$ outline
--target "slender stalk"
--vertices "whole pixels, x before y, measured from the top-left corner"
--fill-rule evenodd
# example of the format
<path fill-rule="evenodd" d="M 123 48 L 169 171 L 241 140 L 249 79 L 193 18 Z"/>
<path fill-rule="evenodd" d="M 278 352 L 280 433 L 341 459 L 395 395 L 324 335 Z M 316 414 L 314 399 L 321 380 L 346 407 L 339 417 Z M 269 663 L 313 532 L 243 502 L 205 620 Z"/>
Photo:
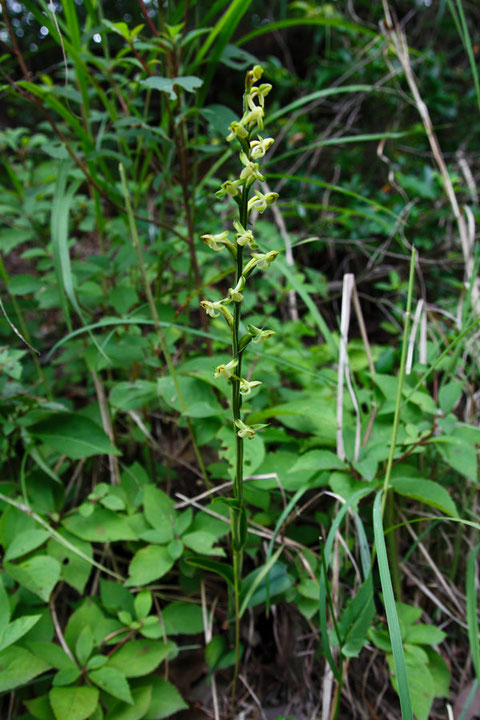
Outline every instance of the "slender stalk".
<path fill-rule="evenodd" d="M 170 376 L 172 379 L 181 409 L 185 419 L 199 467 L 202 473 L 207 489 L 210 489 L 210 484 L 207 472 L 197 443 L 193 426 L 190 419 L 187 414 L 188 410 L 175 368 L 158 315 L 152 291 L 148 280 L 139 237 L 129 197 L 124 167 L 120 163 L 119 168 L 127 213 L 129 221 L 133 244 L 137 253 L 137 258 L 147 300 L 159 341 L 167 366 Z"/>

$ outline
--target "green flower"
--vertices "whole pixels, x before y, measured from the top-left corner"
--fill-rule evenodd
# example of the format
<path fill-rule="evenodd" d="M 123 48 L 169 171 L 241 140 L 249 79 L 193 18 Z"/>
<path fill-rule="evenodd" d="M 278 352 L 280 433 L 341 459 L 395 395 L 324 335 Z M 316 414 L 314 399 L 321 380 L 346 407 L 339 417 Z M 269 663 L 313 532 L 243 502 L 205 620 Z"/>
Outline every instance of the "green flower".
<path fill-rule="evenodd" d="M 258 134 L 258 140 L 254 140 L 250 142 L 250 147 L 251 149 L 250 156 L 252 160 L 257 159 L 263 157 L 268 150 L 274 142 L 274 138 L 263 138 Z"/>
<path fill-rule="evenodd" d="M 246 438 L 251 439 L 255 436 L 255 432 L 256 432 L 254 428 L 247 425 L 241 420 L 237 419 L 235 422 L 235 424 L 238 429 L 238 433 L 237 433 L 240 438 Z"/>
<path fill-rule="evenodd" d="M 263 182 L 265 178 L 260 172 L 259 165 L 250 161 L 245 153 L 241 151 L 240 155 L 240 159 L 245 167 L 241 170 L 240 179 L 246 182 L 247 187 L 255 181 L 256 179 Z"/>
<path fill-rule="evenodd" d="M 223 250 L 226 245 L 234 245 L 228 240 L 229 231 L 225 231 L 219 234 L 206 234 L 201 236 L 202 240 L 214 251 L 219 251 Z"/>
<path fill-rule="evenodd" d="M 266 210 L 268 206 L 273 204 L 279 198 L 278 193 L 272 192 L 265 194 L 261 193 L 259 190 L 255 190 L 255 194 L 248 202 L 248 213 L 254 208 L 261 214 Z"/>
<path fill-rule="evenodd" d="M 246 139 L 248 136 L 248 132 L 243 125 L 243 118 L 241 122 L 235 121 L 229 125 L 230 133 L 226 138 L 227 141 L 230 142 L 236 138 L 241 139 Z"/>
<path fill-rule="evenodd" d="M 234 181 L 227 181 L 222 184 L 220 190 L 216 192 L 216 197 L 221 199 L 227 195 L 227 194 L 232 197 L 236 197 L 239 193 L 239 188 L 242 184 L 240 180 L 236 180 Z"/>
<path fill-rule="evenodd" d="M 264 330 L 250 324 L 248 326 L 248 331 L 252 338 L 252 343 L 259 344 L 265 341 L 275 335 L 274 331 L 267 329 Z"/>
<path fill-rule="evenodd" d="M 262 384 L 261 381 L 248 381 L 242 378 L 240 380 L 240 388 L 239 390 L 240 394 L 245 396 L 250 394 L 252 389 Z"/>
<path fill-rule="evenodd" d="M 256 262 L 256 266 L 260 269 L 267 269 L 271 263 L 275 260 L 279 253 L 277 250 L 273 250 L 266 253 L 252 253 L 252 257 Z"/>
<path fill-rule="evenodd" d="M 237 218 L 233 223 L 234 228 L 238 231 L 235 236 L 236 243 L 241 246 L 247 245 L 251 248 L 255 248 L 256 246 L 254 239 L 253 232 L 244 228 Z"/>
<path fill-rule="evenodd" d="M 233 370 L 235 369 L 238 364 L 238 360 L 233 358 L 229 363 L 220 365 L 216 367 L 214 375 L 215 378 L 223 377 L 227 379 L 231 378 L 233 374 Z"/>

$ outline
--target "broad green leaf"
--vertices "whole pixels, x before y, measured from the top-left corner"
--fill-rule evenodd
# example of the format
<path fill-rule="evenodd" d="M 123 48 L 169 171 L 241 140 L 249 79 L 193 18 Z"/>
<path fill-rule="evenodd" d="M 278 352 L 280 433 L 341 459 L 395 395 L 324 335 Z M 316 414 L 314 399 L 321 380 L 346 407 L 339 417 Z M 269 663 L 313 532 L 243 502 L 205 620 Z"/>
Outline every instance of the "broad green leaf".
<path fill-rule="evenodd" d="M 463 436 L 463 432 L 459 428 L 455 428 L 451 435 L 447 438 L 436 438 L 437 442 L 441 439 L 445 441 L 437 446 L 445 461 L 456 471 L 472 482 L 476 484 L 478 475 L 478 463 L 477 450 L 471 441 Z"/>
<path fill-rule="evenodd" d="M 141 639 L 130 641 L 118 649 L 109 659 L 106 667 L 117 669 L 129 678 L 134 677 L 139 677 L 153 672 L 164 659 L 177 648 L 173 642 L 164 643 L 159 641 Z"/>
<path fill-rule="evenodd" d="M 170 99 L 175 100 L 177 96 L 174 85 L 176 85 L 189 92 L 196 92 L 194 91 L 204 83 L 200 78 L 193 76 L 187 76 L 171 78 L 167 78 L 158 76 L 154 76 L 140 82 L 140 84 L 146 87 L 164 92 L 165 92 L 169 95 Z"/>
<path fill-rule="evenodd" d="M 168 635 L 181 634 L 194 634 L 203 633 L 204 629 L 203 615 L 201 607 L 197 604 L 184 602 L 174 602 L 166 606 L 162 613 L 165 630 Z"/>
<path fill-rule="evenodd" d="M 149 590 L 145 589 L 137 594 L 134 600 L 134 604 L 135 612 L 137 619 L 142 620 L 148 616 L 152 607 L 153 601 L 152 594 Z"/>
<path fill-rule="evenodd" d="M 427 645 L 436 645 L 442 642 L 446 638 L 446 633 L 434 626 L 422 624 L 418 624 L 416 625 L 412 625 L 407 631 L 404 638 L 404 642 L 412 644 Z"/>
<path fill-rule="evenodd" d="M 447 490 L 440 484 L 432 481 L 416 477 L 396 477 L 391 479 L 390 485 L 399 494 L 419 501 L 436 508 L 453 517 L 458 517 L 458 512 L 454 502 L 451 498 Z"/>
<path fill-rule="evenodd" d="M 447 415 L 453 411 L 458 402 L 463 391 L 464 385 L 459 381 L 453 380 L 440 388 L 438 395 L 438 400 L 440 408 L 445 415 Z"/>
<path fill-rule="evenodd" d="M 348 604 L 340 619 L 339 625 L 342 639 L 342 652 L 345 657 L 357 657 L 366 642 L 368 631 L 375 615 L 375 608 L 373 596 L 373 585 L 371 576 L 369 576 L 365 582 L 361 585 L 357 593 L 354 597 Z"/>
<path fill-rule="evenodd" d="M 14 620 L 0 631 L 0 651 L 12 645 L 29 631 L 40 619 L 42 615 L 27 615 Z"/>
<path fill-rule="evenodd" d="M 4 692 L 26 684 L 39 675 L 50 669 L 50 665 L 44 660 L 34 655 L 25 649 L 17 646 L 12 646 L 0 652 L 0 692 Z"/>
<path fill-rule="evenodd" d="M 104 542 L 131 541 L 138 539 L 137 534 L 126 516 L 120 514 L 105 508 L 95 507 L 91 515 L 84 517 L 78 513 L 64 520 L 63 525 L 69 532 L 83 540 L 94 542 Z"/>
<path fill-rule="evenodd" d="M 176 513 L 173 502 L 164 491 L 152 485 L 147 485 L 144 489 L 144 498 L 143 502 L 145 515 L 151 526 L 165 534 L 165 538 L 156 542 L 166 543 L 173 539 L 174 535 L 173 529 Z"/>
<path fill-rule="evenodd" d="M 72 661 L 61 647 L 53 642 L 39 641 L 28 642 L 28 647 L 34 655 L 42 659 L 51 666 L 59 670 L 75 667 Z"/>
<path fill-rule="evenodd" d="M 254 474 L 265 458 L 265 447 L 263 439 L 258 433 L 251 439 L 244 441 L 244 474 L 249 475 Z M 222 426 L 216 436 L 222 441 L 222 448 L 219 455 L 227 460 L 230 466 L 230 474 L 233 476 L 235 464 L 235 438 L 231 429 L 226 426 Z"/>
<path fill-rule="evenodd" d="M 82 594 L 89 579 L 92 569 L 92 565 L 56 540 L 53 537 L 47 544 L 47 551 L 48 555 L 58 560 L 61 564 L 61 578 L 79 593 Z M 91 544 L 71 535 L 60 528 L 58 531 L 69 543 L 76 547 L 85 555 L 93 559 L 93 553 Z"/>
<path fill-rule="evenodd" d="M 100 594 L 102 606 L 110 612 L 114 614 L 121 610 L 129 612 L 131 616 L 134 614 L 134 601 L 131 592 L 126 588 L 118 583 L 108 580 L 100 579 Z"/>
<path fill-rule="evenodd" d="M 176 688 L 165 679 L 153 676 L 152 679 L 153 683 L 152 688 L 151 703 L 148 711 L 145 716 L 145 720 L 161 720 L 174 714 L 189 707 L 185 702 Z"/>
<path fill-rule="evenodd" d="M 163 377 L 158 379 L 157 384 L 158 392 L 166 403 L 178 411 L 193 418 L 204 418 L 218 416 L 223 416 L 225 412 L 219 403 L 215 395 L 214 391 L 210 385 L 195 377 L 178 375 L 178 379 L 187 409 L 186 414 L 182 410 L 173 381 L 170 377 Z"/>
<path fill-rule="evenodd" d="M 138 688 L 132 691 L 133 706 L 122 702 L 116 703 L 106 716 L 104 720 L 139 720 L 145 716 L 150 706 L 151 701 L 152 685 Z"/>
<path fill-rule="evenodd" d="M 36 698 L 32 700 L 25 700 L 23 701 L 27 708 L 34 717 L 38 720 L 52 720 L 52 711 L 48 696 L 49 695 L 45 695 Z"/>
<path fill-rule="evenodd" d="M 2 577 L 0 574 L 0 628 L 5 627 L 9 622 L 11 615 L 10 605 L 7 593 L 4 586 Z"/>
<path fill-rule="evenodd" d="M 48 602 L 52 591 L 60 577 L 61 567 L 58 561 L 48 556 L 35 556 L 17 566 L 5 561 L 5 569 L 14 579 L 18 583 L 40 597 L 43 601 Z"/>
<path fill-rule="evenodd" d="M 34 550 L 42 545 L 50 536 L 46 530 L 40 529 L 33 529 L 24 531 L 14 538 L 12 542 L 9 546 L 5 554 L 5 560 L 13 560 Z"/>
<path fill-rule="evenodd" d="M 92 629 L 87 625 L 82 628 L 82 629 L 78 636 L 75 646 L 75 654 L 81 666 L 85 665 L 92 652 L 94 643 Z"/>
<path fill-rule="evenodd" d="M 406 671 L 413 712 L 417 720 L 428 720 L 434 697 L 434 684 L 432 676 L 426 664 L 417 661 L 415 657 L 409 653 L 408 646 L 405 650 Z M 387 661 L 389 666 L 391 682 L 398 694 L 398 685 L 393 662 L 393 656 L 387 653 Z"/>
<path fill-rule="evenodd" d="M 127 586 L 136 586 L 148 584 L 162 577 L 169 572 L 175 562 L 170 555 L 167 548 L 163 546 L 151 545 L 147 545 L 135 554 L 129 566 L 129 578 L 126 583 Z"/>
<path fill-rule="evenodd" d="M 225 551 L 220 547 L 213 547 L 217 541 L 217 537 L 205 531 L 195 531 L 185 534 L 182 538 L 183 543 L 189 548 L 199 554 L 208 555 L 225 556 Z"/>
<path fill-rule="evenodd" d="M 434 691 L 435 697 L 449 697 L 450 675 L 450 671 L 444 659 L 436 651 L 429 647 L 425 647 L 428 658 L 428 666 L 434 682 Z"/>
<path fill-rule="evenodd" d="M 98 703 L 99 693 L 98 689 L 91 687 L 83 686 L 85 687 L 55 687 L 49 693 L 49 698 L 56 720 L 85 720 L 93 714 Z"/>
<path fill-rule="evenodd" d="M 30 433 L 41 441 L 47 444 L 56 451 L 73 459 L 81 459 L 101 454 L 120 455 L 119 451 L 111 444 L 107 436 L 101 427 L 87 417 L 71 413 L 57 413 L 29 428 Z"/>
<path fill-rule="evenodd" d="M 52 684 L 55 687 L 60 687 L 72 685 L 77 682 L 80 677 L 82 673 L 81 668 L 73 666 L 74 667 L 66 668 L 62 669 L 57 672 L 53 679 Z"/>
<path fill-rule="evenodd" d="M 124 673 L 113 667 L 102 667 L 99 669 L 88 672 L 88 677 L 94 684 L 114 697 L 133 706 L 133 700 L 128 682 Z"/>
<path fill-rule="evenodd" d="M 158 401 L 158 396 L 157 383 L 143 380 L 137 380 L 134 382 L 121 382 L 116 384 L 110 393 L 109 399 L 111 404 L 115 407 L 126 412 L 132 410 L 140 409 L 151 402 Z"/>
<path fill-rule="evenodd" d="M 227 647 L 226 641 L 224 637 L 220 635 L 215 635 L 205 647 L 205 659 L 209 667 L 210 671 L 214 671 L 223 655 L 225 654 Z"/>
<path fill-rule="evenodd" d="M 337 455 L 331 451 L 327 450 L 321 450 L 317 449 L 306 452 L 304 455 L 300 456 L 295 464 L 289 469 L 288 473 L 294 473 L 307 470 L 313 472 L 311 473 L 325 470 L 342 470 L 347 468 L 346 463 L 339 459 Z"/>

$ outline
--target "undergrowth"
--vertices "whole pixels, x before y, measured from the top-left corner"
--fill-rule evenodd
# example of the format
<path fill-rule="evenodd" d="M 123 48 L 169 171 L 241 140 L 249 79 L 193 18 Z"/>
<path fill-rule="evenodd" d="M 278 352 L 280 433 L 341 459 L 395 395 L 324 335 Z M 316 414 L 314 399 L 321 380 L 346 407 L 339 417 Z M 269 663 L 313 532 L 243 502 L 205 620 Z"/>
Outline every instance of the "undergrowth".
<path fill-rule="evenodd" d="M 1 366 L 0 668 L 1 716 L 7 720 L 158 720 L 163 717 L 398 718 L 473 717 L 477 711 L 480 647 L 478 636 L 478 354 L 479 296 L 476 238 L 479 121 L 477 8 L 455 0 L 437 5 L 281 2 L 270 15 L 254 0 L 183 3 L 58 2 L 1 2 L 2 110 L 0 190 Z"/>

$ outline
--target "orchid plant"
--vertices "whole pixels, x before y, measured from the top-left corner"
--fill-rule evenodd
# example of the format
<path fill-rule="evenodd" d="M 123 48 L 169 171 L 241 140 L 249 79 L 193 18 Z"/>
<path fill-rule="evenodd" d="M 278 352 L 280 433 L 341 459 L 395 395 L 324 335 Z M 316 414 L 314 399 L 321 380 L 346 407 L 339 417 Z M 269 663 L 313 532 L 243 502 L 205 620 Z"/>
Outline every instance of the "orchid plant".
<path fill-rule="evenodd" d="M 240 147 L 239 157 L 242 167 L 238 179 L 225 181 L 216 195 L 220 199 L 228 196 L 234 200 L 238 207 L 238 216 L 233 222 L 234 240 L 230 239 L 232 230 L 225 230 L 216 234 L 203 234 L 202 239 L 214 251 L 227 250 L 232 255 L 235 265 L 235 276 L 234 281 L 225 298 L 219 301 L 202 300 L 201 305 L 210 317 L 223 316 L 231 332 L 232 338 L 232 360 L 215 368 L 214 378 L 224 377 L 230 382 L 232 391 L 231 409 L 235 436 L 235 467 L 233 487 L 234 498 L 230 502 L 234 581 L 235 625 L 235 669 L 233 695 L 239 666 L 240 631 L 239 600 L 243 553 L 247 531 L 247 525 L 243 493 L 243 444 L 245 439 L 252 439 L 264 425 L 247 425 L 242 418 L 242 397 L 248 395 L 261 384 L 259 380 L 248 380 L 242 377 L 242 356 L 249 343 L 262 343 L 273 335 L 273 331 L 248 324 L 246 333 L 240 334 L 242 303 L 247 282 L 254 271 L 267 269 L 277 256 L 279 251 L 260 252 L 251 227 L 251 215 L 253 210 L 261 214 L 278 199 L 278 193 L 270 192 L 265 194 L 257 189 L 251 194 L 255 181 L 264 181 L 258 161 L 263 157 L 274 142 L 273 138 L 264 138 L 258 133 L 263 130 L 264 102 L 272 87 L 269 83 L 258 84 L 263 74 L 262 66 L 256 66 L 246 74 L 242 118 L 229 126 L 228 142 L 236 141 Z"/>

